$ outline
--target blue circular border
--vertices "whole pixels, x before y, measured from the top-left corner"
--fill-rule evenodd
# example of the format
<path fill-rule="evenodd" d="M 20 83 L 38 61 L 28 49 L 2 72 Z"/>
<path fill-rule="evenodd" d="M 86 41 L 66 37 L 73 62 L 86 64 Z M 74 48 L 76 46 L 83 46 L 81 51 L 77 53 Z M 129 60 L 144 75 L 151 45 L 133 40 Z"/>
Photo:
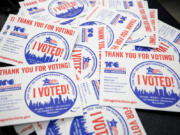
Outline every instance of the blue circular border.
<path fill-rule="evenodd" d="M 45 131 L 45 135 L 54 135 L 54 134 L 47 134 L 50 133 L 49 130 L 52 129 L 51 125 L 52 126 L 52 124 L 56 123 L 56 121 L 58 121 L 58 119 L 52 120 L 49 121 L 48 125 L 47 125 L 46 131 Z M 56 129 L 57 130 L 57 129 Z M 61 129 L 60 130 L 61 130 Z M 54 133 L 54 132 L 53 132 Z M 55 135 L 56 135 L 56 134 Z"/>
<path fill-rule="evenodd" d="M 168 43 L 168 45 L 172 46 L 174 51 L 175 51 L 175 54 L 177 52 L 179 56 L 179 63 L 180 61 L 180 53 L 178 49 L 177 49 L 175 45 L 172 44 L 172 43 L 165 39 L 161 37 L 160 36 L 158 40 L 160 41 L 161 40 L 164 42 Z"/>
<path fill-rule="evenodd" d="M 81 26 L 85 26 L 98 25 L 105 25 L 107 29 L 108 28 L 110 31 L 110 39 L 107 44 L 108 49 L 112 44 L 114 40 L 114 33 L 110 26 L 109 26 L 106 24 L 102 22 L 96 21 L 87 21 L 89 22 L 85 22 L 79 25 Z"/>
<path fill-rule="evenodd" d="M 134 17 L 139 19 L 140 21 L 138 25 L 137 25 L 133 31 L 134 32 L 136 32 L 141 26 L 142 28 L 142 22 L 139 16 L 134 13 L 130 11 L 122 10 L 117 10 L 118 12 L 127 13 L 133 16 Z M 125 42 L 126 44 L 131 43 L 137 43 L 145 39 L 146 37 L 145 35 L 143 38 L 139 38 L 134 40 L 128 40 Z"/>
<path fill-rule="evenodd" d="M 133 12 L 125 10 L 116 10 L 121 13 L 126 13 L 131 15 L 136 18 L 138 18 L 140 21 L 133 31 L 133 32 L 137 31 L 141 26 L 142 28 L 142 22 L 139 16 Z"/>
<path fill-rule="evenodd" d="M 94 60 L 93 62 L 94 66 L 93 65 L 92 71 L 93 72 L 91 72 L 84 77 L 83 76 L 84 80 L 86 78 L 90 78 L 95 72 L 97 68 L 97 57 L 95 53 L 88 47 L 83 45 L 77 44 L 75 44 L 75 49 L 78 48 L 83 48 L 84 49 L 85 48 L 90 54 L 93 54 L 90 56 L 94 57 L 95 62 Z M 90 51 L 88 51 L 88 50 L 89 50 Z"/>
<path fill-rule="evenodd" d="M 72 86 L 76 93 L 75 92 L 75 97 L 73 106 L 70 108 L 65 112 L 63 113 L 65 113 L 73 107 L 77 99 L 77 88 L 75 84 L 72 80 L 71 78 L 70 78 L 66 75 L 62 73 L 56 72 L 45 72 L 47 73 L 43 73 L 37 76 L 30 81 L 25 90 L 25 96 L 24 94 L 25 102 L 26 104 L 29 109 L 30 110 L 37 115 L 44 117 L 55 117 L 59 115 L 53 116 L 43 116 L 36 113 L 29 108 L 26 98 L 27 92 L 29 90 L 27 90 L 29 86 L 32 82 L 33 85 L 35 80 L 35 82 L 41 78 L 43 78 L 39 76 L 43 76 L 44 78 L 44 75 L 49 74 L 58 74 L 66 77 L 66 80 L 67 78 L 69 83 L 69 81 L 73 84 L 70 86 Z M 62 113 L 61 115 L 63 115 Z"/>
<path fill-rule="evenodd" d="M 30 39 L 26 45 L 25 49 L 24 54 L 26 56 L 26 52 L 28 48 L 29 50 L 29 47 L 31 44 L 36 38 L 37 37 L 41 37 L 39 36 L 44 35 L 48 34 L 46 35 L 50 34 L 54 35 L 60 39 L 62 40 L 63 39 L 62 43 L 63 42 L 64 43 L 66 52 L 65 53 L 64 58 L 62 59 L 67 60 L 68 59 L 70 50 L 69 49 L 69 45 L 67 41 L 64 37 L 59 34 L 52 32 L 44 32 L 37 34 Z M 25 58 L 26 60 L 28 64 L 29 64 L 26 58 L 26 57 Z M 34 63 L 32 64 L 36 64 L 38 63 Z"/>
<path fill-rule="evenodd" d="M 167 70 L 173 74 L 173 77 L 174 75 L 177 82 L 178 82 L 179 79 L 180 81 L 180 77 L 178 75 L 173 69 L 166 65 L 162 63 L 158 62 L 151 61 L 148 61 L 140 63 L 134 67 L 130 74 L 129 80 L 131 89 L 137 98 L 139 99 L 139 98 L 134 92 L 134 88 L 133 90 L 131 81 L 132 75 L 134 71 L 134 70 L 139 69 L 138 67 L 147 63 L 147 64 L 150 63 L 156 63 L 158 65 L 164 65 L 162 66 L 167 67 Z M 157 106 L 150 105 L 142 101 L 144 103 L 147 105 L 158 108 L 165 108 L 170 106 L 161 107 L 157 107 Z M 179 85 L 178 87 L 180 87 Z"/>
<path fill-rule="evenodd" d="M 127 132 L 123 135 L 129 135 L 129 130 L 126 122 L 122 116 L 118 111 L 113 108 L 109 106 L 103 106 L 105 107 L 101 106 L 97 105 L 99 104 L 95 104 L 93 105 L 88 106 L 82 109 L 85 110 L 91 107 L 102 108 L 107 108 L 113 110 L 112 111 L 113 113 L 113 111 L 120 116 L 121 119 L 119 119 L 119 117 L 117 117 L 119 121 L 120 121 L 123 126 L 122 126 L 124 130 L 125 131 Z M 105 110 L 109 111 L 107 109 Z"/>
<path fill-rule="evenodd" d="M 60 0 L 54 0 L 50 2 L 48 6 L 48 10 L 51 15 L 57 18 L 58 18 L 60 17 L 56 17 L 52 12 L 51 9 L 50 9 L 52 4 L 55 4 L 53 3 Z M 61 18 L 62 19 L 68 19 L 73 18 L 77 16 L 83 12 L 84 10 L 84 5 L 81 3 L 79 4 L 83 5 L 83 9 L 80 13 L 73 17 Z M 63 1 L 67 1 L 67 2 L 69 1 L 65 0 Z M 76 2 L 77 2 L 77 1 L 76 0 Z"/>

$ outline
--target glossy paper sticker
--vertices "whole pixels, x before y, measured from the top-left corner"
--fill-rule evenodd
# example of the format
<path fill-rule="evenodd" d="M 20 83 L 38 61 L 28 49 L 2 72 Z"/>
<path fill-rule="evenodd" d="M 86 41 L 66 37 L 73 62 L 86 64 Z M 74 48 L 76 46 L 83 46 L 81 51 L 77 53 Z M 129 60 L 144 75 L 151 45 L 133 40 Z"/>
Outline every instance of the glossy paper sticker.
<path fill-rule="evenodd" d="M 116 106 L 137 108 L 157 110 L 174 111 L 178 112 L 180 103 L 179 98 L 180 100 L 180 85 L 179 70 L 180 66 L 179 63 L 174 55 L 165 53 L 146 52 L 118 51 L 110 51 L 106 50 L 103 54 L 102 65 L 101 83 L 100 90 L 101 88 L 100 95 L 100 105 L 107 105 Z"/>
<path fill-rule="evenodd" d="M 150 24 L 149 29 L 153 29 L 152 28 L 150 21 L 149 15 L 146 13 L 150 13 L 148 12 L 143 14 L 143 12 L 139 10 L 138 3 L 139 2 L 130 0 L 126 0 L 120 1 L 122 0 L 116 0 L 110 1 L 102 0 L 102 6 L 107 8 L 116 10 L 117 12 L 122 13 L 127 15 L 132 16 L 138 20 L 138 24 L 131 35 L 126 42 L 126 44 L 142 46 L 150 47 L 155 48 L 159 45 L 155 42 L 153 42 L 152 37 L 152 36 L 150 38 L 150 35 L 154 35 L 156 34 L 157 36 L 157 32 L 149 32 L 149 30 L 144 28 L 147 23 L 144 22 L 144 18 L 146 18 L 149 24 Z M 148 7 L 145 7 L 142 9 L 146 11 L 149 10 Z M 154 40 L 156 41 L 158 39 Z M 144 2 L 143 5 L 144 6 Z M 143 19 L 142 17 L 143 15 Z"/>
<path fill-rule="evenodd" d="M 127 39 L 133 31 L 138 23 L 138 21 L 137 19 L 133 17 L 123 13 L 119 13 L 115 11 L 105 8 L 103 8 L 99 6 L 97 6 L 86 16 L 81 25 L 81 26 L 88 25 L 105 25 L 108 33 L 107 38 L 107 44 L 106 48 L 114 49 L 118 49 L 122 48 L 123 45 Z"/>
<path fill-rule="evenodd" d="M 68 28 L 66 27 L 58 26 L 51 24 L 47 24 L 43 22 L 41 22 L 18 16 L 10 15 L 2 30 L 2 34 L 6 37 L 3 41 L 1 45 L 0 52 L 0 61 L 5 62 L 16 65 L 19 64 L 35 64 L 40 63 L 57 62 L 60 60 L 65 60 L 69 59 L 76 40 L 77 35 L 77 31 L 76 30 L 69 27 Z"/>
<path fill-rule="evenodd" d="M 106 134 L 114 134 L 118 135 L 120 134 L 124 135 L 135 134 L 142 134 L 142 135 L 146 134 L 141 124 L 135 111 L 135 110 L 128 108 L 116 108 L 108 106 L 106 107 L 99 106 L 98 104 L 94 104 L 98 101 L 95 95 L 98 91 L 96 90 L 98 82 L 96 81 L 89 81 L 81 84 L 81 86 L 84 86 L 80 90 L 85 94 L 82 94 L 83 99 L 82 102 L 84 107 L 83 112 L 83 116 L 77 117 L 73 119 L 65 119 L 66 134 L 70 134 L 77 135 L 81 134 L 85 135 Z"/>
<path fill-rule="evenodd" d="M 176 56 L 176 60 L 179 61 L 180 61 L 180 48 L 177 42 L 173 42 L 176 40 L 174 39 L 178 39 L 179 31 L 179 30 L 168 25 L 159 20 L 158 23 L 159 24 L 158 27 L 159 27 L 158 30 L 159 31 L 158 34 L 159 38 L 158 36 L 158 41 L 159 47 L 153 49 L 153 48 L 144 47 L 140 46 L 130 46 L 128 45 L 124 46 L 122 50 L 125 51 L 138 51 L 153 52 L 166 53 L 174 55 L 175 58 Z"/>
<path fill-rule="evenodd" d="M 20 14 L 21 15 L 25 15 L 33 19 L 36 19 L 42 21 L 54 23 L 68 24 L 72 24 L 78 17 L 82 17 L 83 16 L 87 13 L 89 6 L 89 5 L 88 1 L 84 0 L 46 0 L 44 1 L 36 0 L 34 1 L 29 1 L 21 2 L 21 8 L 25 10 L 22 10 Z"/>
<path fill-rule="evenodd" d="M 150 11 L 150 9 L 148 7 L 147 2 L 144 2 L 140 0 L 135 3 L 138 5 L 138 9 L 137 13 L 139 10 L 140 16 L 141 24 L 139 24 L 139 29 L 133 33 L 127 42 L 127 44 L 134 44 L 134 45 L 147 47 L 156 48 L 158 47 L 158 39 L 157 24 L 158 18 L 157 11 Z M 143 27 L 140 26 L 142 25 Z"/>
<path fill-rule="evenodd" d="M 32 66 L 28 66 L 6 67 L 0 69 L 0 90 L 1 94 L 0 99 L 1 100 L 0 105 L 1 106 L 0 113 L 1 117 L 0 122 L 0 126 L 2 126 L 14 124 L 27 123 L 39 121 L 70 117 L 77 116 L 81 115 L 81 104 L 79 100 L 79 96 L 76 78 L 75 77 L 75 72 L 72 61 L 68 61 L 66 62 L 62 61 L 58 63 L 41 64 L 43 65 L 38 64 Z"/>
<path fill-rule="evenodd" d="M 74 49 L 73 48 L 71 59 L 73 60 L 76 71 L 77 69 L 77 74 L 79 74 L 79 78 L 84 79 L 97 79 L 99 80 L 100 65 L 101 57 L 101 52 L 102 48 L 105 48 L 106 42 L 106 38 L 105 27 L 103 26 L 82 26 L 84 27 L 80 27 L 78 38 L 76 41 L 76 43 Z"/>
<path fill-rule="evenodd" d="M 34 124 L 33 124 L 37 134 L 40 135 L 57 135 L 61 134 L 62 135 L 66 135 L 68 134 L 66 128 L 65 124 L 67 121 L 67 119 L 63 119 L 61 120 L 54 120 L 42 122 L 38 122 Z M 81 102 L 83 106 L 86 106 L 90 104 L 97 104 L 97 97 L 99 86 L 99 82 L 94 80 L 93 80 L 86 82 L 81 82 L 78 86 L 80 92 L 80 96 Z"/>

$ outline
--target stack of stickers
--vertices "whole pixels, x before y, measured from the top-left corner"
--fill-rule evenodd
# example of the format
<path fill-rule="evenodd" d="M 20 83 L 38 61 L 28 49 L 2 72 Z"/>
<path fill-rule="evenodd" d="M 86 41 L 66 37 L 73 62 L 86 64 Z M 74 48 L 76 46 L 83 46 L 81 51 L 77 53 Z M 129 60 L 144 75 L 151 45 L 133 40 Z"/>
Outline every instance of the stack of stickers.
<path fill-rule="evenodd" d="M 146 134 L 134 108 L 145 109 L 180 112 L 180 71 L 178 70 L 180 67 L 180 31 L 158 20 L 157 9 L 149 9 L 147 1 L 139 0 L 36 0 L 27 0 L 20 3 L 21 7 L 19 11 L 18 15 L 10 15 L 1 31 L 0 40 L 0 61 L 14 66 L 0 68 L 0 126 L 15 125 L 15 129 L 19 135 L 27 135 L 35 131 L 39 135 L 99 135 L 103 134 L 120 135 L 129 135 L 133 134 L 142 135 Z"/>

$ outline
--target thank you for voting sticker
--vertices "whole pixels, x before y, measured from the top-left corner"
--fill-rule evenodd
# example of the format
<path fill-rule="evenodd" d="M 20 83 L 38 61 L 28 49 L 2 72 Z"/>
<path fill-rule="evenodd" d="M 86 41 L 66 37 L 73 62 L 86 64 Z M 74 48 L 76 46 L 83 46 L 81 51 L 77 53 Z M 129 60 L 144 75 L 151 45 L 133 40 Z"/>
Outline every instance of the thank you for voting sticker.
<path fill-rule="evenodd" d="M 49 5 L 48 7 L 49 13 L 55 17 L 63 19 L 67 19 L 75 17 L 79 15 L 83 12 L 84 8 L 84 5 L 81 3 L 77 1 L 71 0 L 70 1 L 64 0 L 65 1 L 59 0 L 53 0 Z"/>
<path fill-rule="evenodd" d="M 75 68 L 79 74 L 80 74 L 82 78 L 86 79 L 91 77 L 95 72 L 97 68 L 97 58 L 96 54 L 93 50 L 86 46 L 78 44 L 76 44 L 74 50 L 72 52 L 72 59 L 74 63 Z"/>
<path fill-rule="evenodd" d="M 147 61 L 148 62 L 143 62 L 134 67 L 134 68 L 131 73 L 130 78 L 130 85 L 132 90 L 138 99 L 139 99 L 146 104 L 151 106 L 153 107 L 164 108 L 169 107 L 177 103 L 180 98 L 180 79 L 177 73 L 172 69 L 168 66 L 164 64 L 159 62 Z"/>
<path fill-rule="evenodd" d="M 56 62 L 60 59 L 62 59 L 67 60 L 67 59 L 69 56 L 69 45 L 65 38 L 62 36 L 56 33 L 52 32 L 44 32 L 40 33 L 31 38 L 28 42 L 25 49 L 25 57 L 28 64 L 44 63 L 51 62 Z"/>
<path fill-rule="evenodd" d="M 62 73 L 56 72 L 48 72 L 39 75 L 30 81 L 26 88 L 25 95 L 25 100 L 26 104 L 31 111 L 40 116 L 47 117 L 53 117 L 61 115 L 69 111 L 73 106 L 76 100 L 77 96 L 77 91 L 76 86 L 72 80 L 66 75 Z"/>
<path fill-rule="evenodd" d="M 153 52 L 166 53 L 168 53 L 173 54 L 179 61 L 180 63 L 180 53 L 178 49 L 174 44 L 167 40 L 161 37 L 158 38 L 159 42 L 159 47 L 155 48 L 155 49 L 147 47 L 137 46 L 132 46 L 132 51 L 138 51 L 151 52 L 149 51 Z M 126 49 L 128 49 L 127 46 Z"/>
<path fill-rule="evenodd" d="M 107 48 L 108 48 L 112 45 L 114 38 L 114 33 L 111 27 L 108 25 L 102 22 L 96 21 L 88 21 L 83 23 L 79 26 L 86 26 L 99 25 L 104 25 L 106 27 L 107 35 Z"/>
<path fill-rule="evenodd" d="M 72 134 L 77 135 L 81 134 L 85 135 L 102 134 L 108 134 L 119 135 L 117 134 L 127 135 L 129 134 L 129 130 L 127 125 L 124 119 L 120 113 L 116 110 L 111 107 L 104 107 L 97 105 L 93 105 L 86 107 L 84 110 L 84 116 L 77 117 L 73 119 L 70 129 L 69 133 L 67 134 Z M 105 114 L 107 115 L 104 115 Z"/>
<path fill-rule="evenodd" d="M 127 45 L 129 43 L 136 43 L 142 41 L 145 37 L 146 36 L 141 34 L 143 33 L 139 34 L 136 34 L 140 32 L 141 32 L 142 24 L 142 22 L 139 16 L 135 13 L 130 11 L 124 10 L 116 10 L 120 13 L 123 13 L 127 15 L 131 16 L 137 19 L 138 20 L 138 24 L 137 25 L 133 31 L 133 34 L 131 34 L 136 36 L 133 36 L 129 37 L 127 41 L 126 40 Z"/>

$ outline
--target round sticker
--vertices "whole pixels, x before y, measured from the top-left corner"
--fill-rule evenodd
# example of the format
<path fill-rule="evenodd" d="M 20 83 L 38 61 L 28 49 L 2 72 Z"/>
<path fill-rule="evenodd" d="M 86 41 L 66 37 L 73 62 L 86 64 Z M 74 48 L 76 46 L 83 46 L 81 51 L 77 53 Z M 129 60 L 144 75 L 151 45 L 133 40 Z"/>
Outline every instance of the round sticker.
<path fill-rule="evenodd" d="M 82 13 L 84 9 L 84 5 L 83 4 L 79 2 L 74 0 L 74 1 L 57 0 L 56 0 L 54 0 L 51 2 L 50 3 L 48 7 L 48 9 L 51 15 L 58 18 L 67 19 L 75 17 Z"/>
<path fill-rule="evenodd" d="M 60 59 L 62 59 L 67 60 L 69 56 L 69 45 L 65 38 L 62 36 L 56 33 L 52 32 L 43 32 L 36 35 L 29 40 L 25 48 L 25 57 L 28 64 L 46 63 L 51 62 L 56 62 Z"/>
<path fill-rule="evenodd" d="M 114 33 L 110 26 L 107 25 L 101 22 L 95 21 L 88 21 L 90 22 L 86 22 L 80 25 L 81 26 L 95 25 L 105 25 L 106 27 L 107 33 L 108 31 L 107 38 L 107 43 L 108 41 L 107 46 L 109 49 L 112 44 L 114 39 Z"/>
<path fill-rule="evenodd" d="M 82 78 L 87 79 L 85 78 L 90 78 L 95 72 L 97 68 L 97 57 L 95 53 L 89 48 L 83 45 L 77 44 L 76 44 L 74 49 L 72 53 L 72 59 L 74 63 L 75 69 L 77 69 L 78 73 L 80 74 Z"/>
<path fill-rule="evenodd" d="M 29 109 L 36 114 L 41 116 L 48 117 L 53 117 L 61 115 L 65 113 L 71 109 L 75 103 L 77 96 L 77 89 L 73 81 L 69 77 L 62 73 L 56 72 L 48 72 L 39 75 L 32 80 L 28 85 L 26 88 L 25 93 L 25 101 Z"/>
<path fill-rule="evenodd" d="M 51 120 L 48 124 L 46 131 L 46 135 L 62 135 L 63 133 L 63 131 L 62 131 L 64 127 L 61 125 L 63 125 L 62 120 Z"/>
<path fill-rule="evenodd" d="M 139 30 L 142 28 L 142 22 L 139 16 L 136 14 L 130 11 L 122 10 L 116 10 L 119 12 L 124 14 L 129 15 L 137 19 L 139 22 L 133 31 L 133 35 L 129 37 L 127 41 L 126 42 L 127 44 L 132 43 L 136 43 L 141 41 L 145 39 L 144 38 L 147 36 L 142 36 L 142 32 L 141 34 Z"/>
<path fill-rule="evenodd" d="M 137 65 L 132 71 L 130 77 L 130 84 L 131 88 L 136 96 L 138 98 L 143 102 L 148 105 L 155 107 L 163 108 L 171 106 L 175 104 L 179 100 L 180 96 L 180 79 L 176 72 L 168 66 L 159 62 L 147 61 L 148 62 L 143 62 Z"/>
<path fill-rule="evenodd" d="M 127 15 L 133 16 L 134 18 L 138 19 L 139 22 L 133 31 L 134 32 L 138 30 L 139 30 L 142 25 L 142 21 L 141 21 L 140 17 L 137 17 L 139 16 L 134 13 L 130 11 L 124 10 L 117 10 L 118 12 L 123 13 Z M 128 42 L 128 41 L 127 40 L 127 42 Z"/>
<path fill-rule="evenodd" d="M 74 135 L 93 135 L 102 134 L 119 135 L 129 135 L 129 130 L 126 123 L 124 119 L 118 111 L 110 107 L 104 107 L 97 105 L 93 105 L 84 109 L 84 115 L 79 117 L 74 118 L 71 125 L 69 134 Z"/>

